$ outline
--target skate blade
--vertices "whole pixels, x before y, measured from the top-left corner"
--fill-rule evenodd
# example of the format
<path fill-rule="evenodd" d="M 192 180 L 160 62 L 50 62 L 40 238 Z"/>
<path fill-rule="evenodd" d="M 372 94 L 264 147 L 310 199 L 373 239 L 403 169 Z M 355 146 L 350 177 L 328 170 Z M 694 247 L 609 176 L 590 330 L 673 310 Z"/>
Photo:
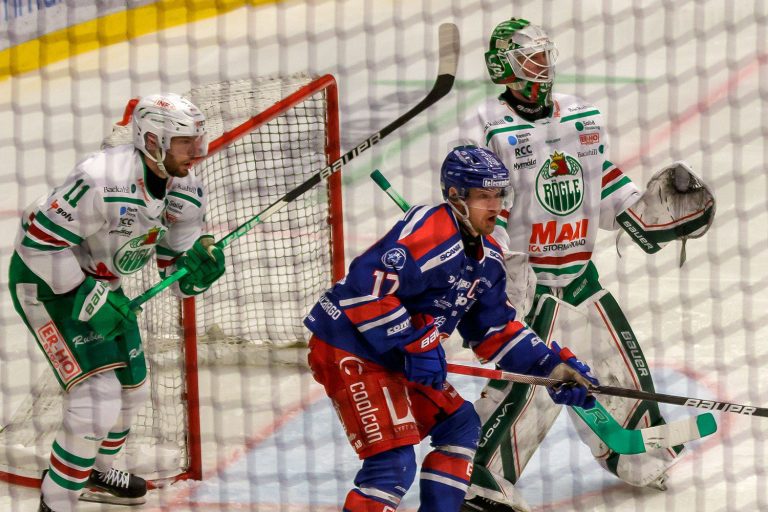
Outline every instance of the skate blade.
<path fill-rule="evenodd" d="M 128 498 L 123 498 L 115 496 L 107 492 L 85 489 L 78 500 L 89 502 L 113 504 L 117 505 L 132 506 L 142 505 L 146 503 L 146 497 Z"/>

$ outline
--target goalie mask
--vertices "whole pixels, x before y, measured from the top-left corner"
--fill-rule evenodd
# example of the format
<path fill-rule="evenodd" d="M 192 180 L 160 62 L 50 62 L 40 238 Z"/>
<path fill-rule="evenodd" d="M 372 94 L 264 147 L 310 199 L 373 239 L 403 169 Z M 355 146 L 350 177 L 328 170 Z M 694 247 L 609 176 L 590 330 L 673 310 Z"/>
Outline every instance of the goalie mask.
<path fill-rule="evenodd" d="M 168 177 L 163 164 L 167 151 L 171 148 L 171 138 L 182 136 L 194 138 L 195 158 L 206 156 L 208 151 L 208 141 L 206 131 L 204 114 L 191 102 L 179 95 L 170 93 L 145 96 L 141 98 L 133 112 L 133 136 L 134 146 L 138 149 L 147 157 L 158 164 L 161 171 Z M 153 155 L 146 146 L 146 136 L 149 132 L 154 134 L 157 140 L 158 148 Z"/>
<path fill-rule="evenodd" d="M 522 19 L 513 18 L 499 24 L 494 30 L 491 36 L 489 49 L 485 54 L 486 65 L 493 82 L 497 84 L 504 84 L 524 97 L 530 102 L 545 106 L 552 105 L 551 95 L 555 71 L 555 64 L 558 54 L 556 47 L 542 28 Z"/>

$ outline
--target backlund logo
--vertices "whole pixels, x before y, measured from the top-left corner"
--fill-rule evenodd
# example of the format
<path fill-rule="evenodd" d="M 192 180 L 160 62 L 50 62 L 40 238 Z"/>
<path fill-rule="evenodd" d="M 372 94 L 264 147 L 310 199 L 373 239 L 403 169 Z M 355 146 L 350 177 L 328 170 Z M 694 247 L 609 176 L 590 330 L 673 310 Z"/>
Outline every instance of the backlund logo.
<path fill-rule="evenodd" d="M 65 384 L 80 373 L 81 369 L 69 348 L 64 341 L 62 336 L 53 322 L 54 321 L 50 321 L 37 330 L 38 337 L 51 363 L 61 380 Z"/>
<path fill-rule="evenodd" d="M 542 207 L 551 213 L 563 216 L 571 213 L 580 207 L 583 201 L 583 170 L 578 160 L 568 154 L 555 151 L 543 164 L 536 179 L 536 196 Z"/>

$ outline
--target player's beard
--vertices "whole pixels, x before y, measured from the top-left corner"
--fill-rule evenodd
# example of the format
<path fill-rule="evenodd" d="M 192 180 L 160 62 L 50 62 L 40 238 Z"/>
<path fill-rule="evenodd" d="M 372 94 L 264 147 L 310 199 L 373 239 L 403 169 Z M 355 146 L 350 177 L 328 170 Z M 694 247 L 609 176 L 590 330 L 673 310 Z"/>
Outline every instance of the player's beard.
<path fill-rule="evenodd" d="M 177 161 L 173 155 L 167 154 L 165 159 L 163 163 L 165 167 L 167 174 L 171 177 L 186 177 L 191 169 L 192 168 L 188 166 L 186 161 L 181 163 Z"/>
<path fill-rule="evenodd" d="M 494 230 L 496 219 L 499 213 L 486 210 L 479 210 L 481 213 L 472 224 L 472 228 L 479 234 L 485 236 L 492 234 Z"/>

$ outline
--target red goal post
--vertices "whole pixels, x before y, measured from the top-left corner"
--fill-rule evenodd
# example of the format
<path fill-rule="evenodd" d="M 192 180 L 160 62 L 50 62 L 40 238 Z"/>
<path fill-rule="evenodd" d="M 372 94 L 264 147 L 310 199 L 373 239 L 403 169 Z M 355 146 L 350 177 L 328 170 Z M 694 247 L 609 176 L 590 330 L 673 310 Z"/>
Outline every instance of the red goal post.
<path fill-rule="evenodd" d="M 157 482 L 202 478 L 204 434 L 201 430 L 199 373 L 205 366 L 274 363 L 305 364 L 306 331 L 300 322 L 321 291 L 345 274 L 341 177 L 336 173 L 275 216 L 227 248 L 227 273 L 204 294 L 181 301 L 167 290 L 145 304 L 139 319 L 149 370 L 151 399 L 136 418 L 120 466 Z M 244 80 L 203 85 L 185 95 L 205 113 L 211 141 L 208 155 L 194 167 L 203 178 L 208 200 L 205 230 L 218 238 L 340 156 L 340 145 L 337 84 L 331 74 L 315 78 L 297 74 L 291 77 Z M 0 480 L 31 487 L 38 486 L 58 426 L 62 394 L 48 368 L 11 419 L 0 431 Z M 124 279 L 123 288 L 129 297 L 136 296 L 160 280 L 154 263 L 143 270 Z M 129 101 L 123 117 L 103 146 L 131 143 L 131 114 L 137 100 Z"/>

